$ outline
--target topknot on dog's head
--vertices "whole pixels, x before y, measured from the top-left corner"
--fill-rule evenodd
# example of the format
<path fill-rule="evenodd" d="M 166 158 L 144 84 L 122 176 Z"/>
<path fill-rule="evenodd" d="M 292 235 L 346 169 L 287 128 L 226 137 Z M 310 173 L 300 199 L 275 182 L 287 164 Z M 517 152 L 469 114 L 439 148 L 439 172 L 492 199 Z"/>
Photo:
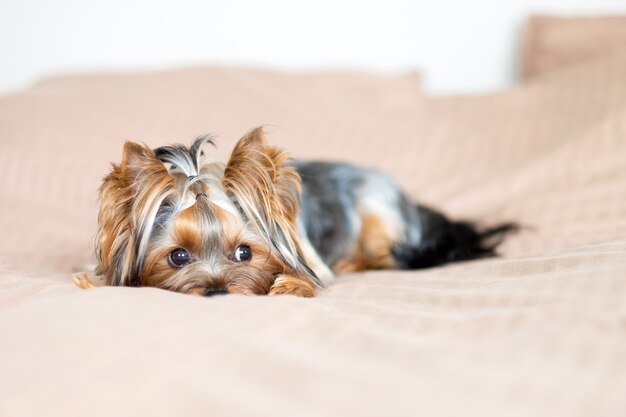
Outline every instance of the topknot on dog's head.
<path fill-rule="evenodd" d="M 156 156 L 161 162 L 171 164 L 170 173 L 178 172 L 188 177 L 195 177 L 200 175 L 204 153 L 203 149 L 206 144 L 216 145 L 211 135 L 206 135 L 196 138 L 190 147 L 178 144 L 156 148 L 154 151 Z"/>

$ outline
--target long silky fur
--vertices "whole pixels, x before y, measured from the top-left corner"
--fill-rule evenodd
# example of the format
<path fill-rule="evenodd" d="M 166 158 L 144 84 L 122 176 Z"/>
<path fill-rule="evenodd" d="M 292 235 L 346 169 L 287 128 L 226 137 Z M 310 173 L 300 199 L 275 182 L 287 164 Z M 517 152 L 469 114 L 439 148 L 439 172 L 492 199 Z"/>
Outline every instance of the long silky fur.
<path fill-rule="evenodd" d="M 247 219 L 254 225 L 258 232 L 277 252 L 282 261 L 295 271 L 312 279 L 316 284 L 322 285 L 317 276 L 305 263 L 298 243 L 295 222 L 299 208 L 299 198 L 301 191 L 301 183 L 300 176 L 294 168 L 285 164 L 288 158 L 286 152 L 267 144 L 262 128 L 258 128 L 251 131 L 240 140 L 234 149 L 225 169 L 223 183 L 224 189 L 235 201 Z"/>
<path fill-rule="evenodd" d="M 173 179 L 151 149 L 144 145 L 127 142 L 124 147 L 122 164 L 113 164 L 111 172 L 106 176 L 100 191 L 100 209 L 98 219 L 99 227 L 96 238 L 96 254 L 98 261 L 96 273 L 105 277 L 105 282 L 110 285 L 140 286 L 139 277 L 145 252 L 159 209 L 167 200 L 175 197 L 176 191 Z"/>

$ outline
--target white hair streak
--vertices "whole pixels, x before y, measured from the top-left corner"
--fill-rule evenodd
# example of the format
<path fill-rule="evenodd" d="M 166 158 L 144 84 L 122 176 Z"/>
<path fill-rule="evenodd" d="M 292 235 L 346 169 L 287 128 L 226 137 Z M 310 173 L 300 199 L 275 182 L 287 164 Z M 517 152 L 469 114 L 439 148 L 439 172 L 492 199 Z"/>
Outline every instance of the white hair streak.
<path fill-rule="evenodd" d="M 141 210 L 138 223 L 139 227 L 137 234 L 139 242 L 137 248 L 137 254 L 135 268 L 139 270 L 143 261 L 148 245 L 159 209 L 165 200 L 167 198 L 174 194 L 175 190 L 174 189 L 170 189 L 165 192 L 151 197 L 143 210 Z"/>
<path fill-rule="evenodd" d="M 170 173 L 181 173 L 189 177 L 194 177 L 199 175 L 204 154 L 202 150 L 207 143 L 214 145 L 213 139 L 211 135 L 204 135 L 195 139 L 193 143 L 189 148 L 179 144 L 161 147 L 154 150 L 157 157 L 161 162 L 171 164 Z"/>

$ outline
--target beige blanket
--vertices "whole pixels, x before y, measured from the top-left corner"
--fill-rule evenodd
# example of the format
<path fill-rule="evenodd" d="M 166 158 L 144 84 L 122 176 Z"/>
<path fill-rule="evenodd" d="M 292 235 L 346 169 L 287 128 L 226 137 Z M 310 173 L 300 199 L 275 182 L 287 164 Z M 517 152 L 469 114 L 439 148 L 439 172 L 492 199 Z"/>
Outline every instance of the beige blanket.
<path fill-rule="evenodd" d="M 228 68 L 203 68 L 154 73 L 77 76 L 47 80 L 23 92 L 0 99 L 0 416 L 481 416 L 626 416 L 626 55 L 612 50 L 611 54 L 548 68 L 521 86 L 490 95 L 466 97 L 427 97 L 420 94 L 417 77 L 340 73 L 284 73 Z M 173 142 L 190 142 L 194 136 L 214 131 L 218 145 L 216 155 L 224 158 L 239 135 L 256 125 L 266 125 L 271 141 L 289 150 L 294 157 L 346 160 L 376 166 L 394 174 L 415 199 L 438 207 L 452 215 L 491 223 L 513 219 L 526 227 L 502 247 L 504 257 L 413 272 L 372 272 L 342 277 L 314 299 L 231 296 L 200 298 L 146 288 L 100 288 L 80 291 L 70 283 L 70 272 L 93 261 L 97 187 L 110 162 L 119 160 L 123 140 L 134 139 L 155 146 Z"/>

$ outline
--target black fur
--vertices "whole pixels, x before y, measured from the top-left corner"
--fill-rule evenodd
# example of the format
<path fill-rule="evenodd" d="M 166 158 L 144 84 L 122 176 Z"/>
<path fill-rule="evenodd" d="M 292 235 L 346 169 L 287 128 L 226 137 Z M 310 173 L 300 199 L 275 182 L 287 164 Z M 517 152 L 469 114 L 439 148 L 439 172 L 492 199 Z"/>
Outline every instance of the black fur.
<path fill-rule="evenodd" d="M 514 231 L 518 228 L 514 223 L 503 224 L 480 231 L 475 224 L 469 222 L 451 221 L 442 214 L 425 206 L 418 206 L 417 209 L 419 213 L 422 225 L 422 240 L 418 246 L 401 245 L 393 249 L 393 254 L 401 269 L 415 269 L 431 267 L 450 262 L 462 261 L 495 256 L 495 249 L 507 233 Z"/>

